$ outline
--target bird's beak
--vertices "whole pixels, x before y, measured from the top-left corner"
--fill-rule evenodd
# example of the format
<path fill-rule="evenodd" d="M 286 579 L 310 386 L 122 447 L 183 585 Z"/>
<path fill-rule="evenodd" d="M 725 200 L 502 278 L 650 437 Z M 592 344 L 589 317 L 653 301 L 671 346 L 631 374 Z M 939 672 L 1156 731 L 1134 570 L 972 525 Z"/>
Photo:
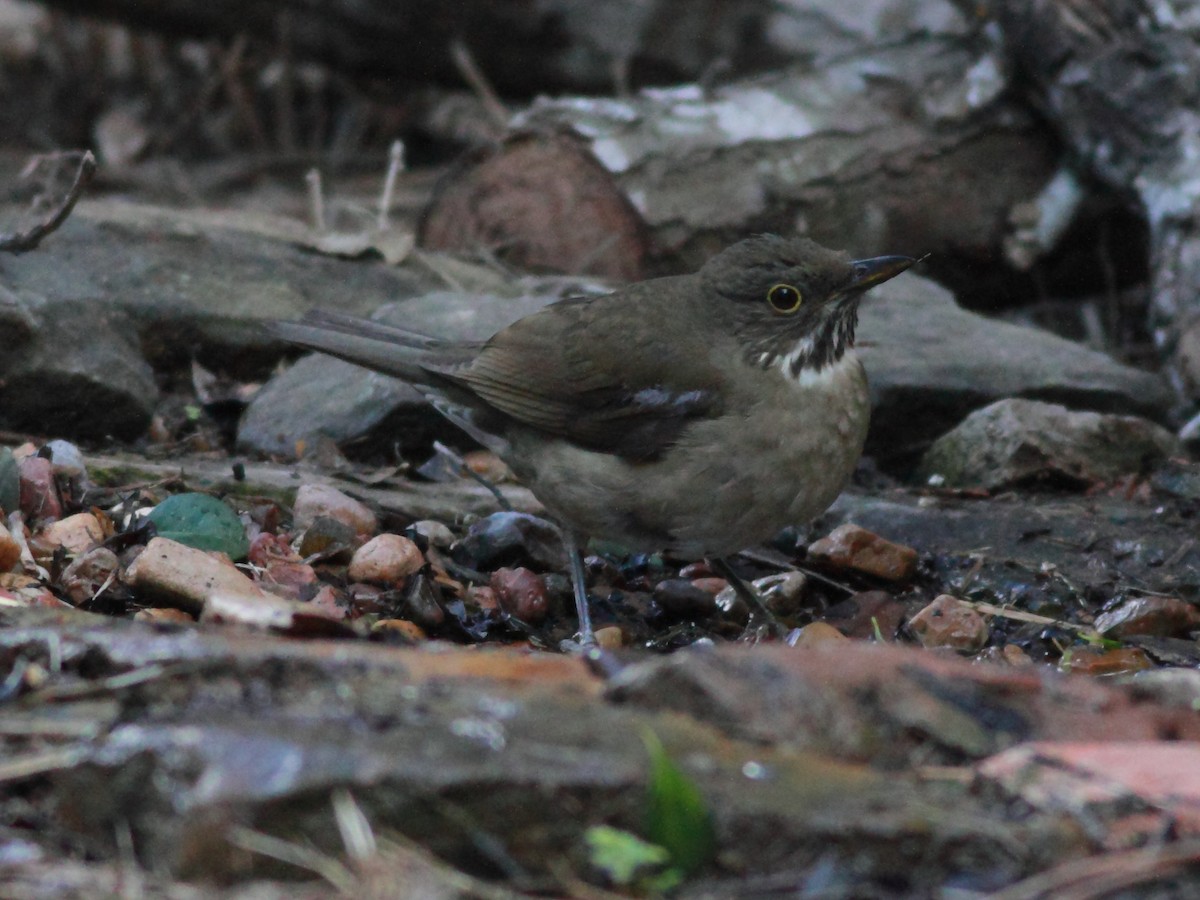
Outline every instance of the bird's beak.
<path fill-rule="evenodd" d="M 852 280 L 837 292 L 841 295 L 853 295 L 858 294 L 878 285 L 902 273 L 920 260 L 914 258 L 898 255 L 890 255 L 852 261 L 853 275 Z"/>

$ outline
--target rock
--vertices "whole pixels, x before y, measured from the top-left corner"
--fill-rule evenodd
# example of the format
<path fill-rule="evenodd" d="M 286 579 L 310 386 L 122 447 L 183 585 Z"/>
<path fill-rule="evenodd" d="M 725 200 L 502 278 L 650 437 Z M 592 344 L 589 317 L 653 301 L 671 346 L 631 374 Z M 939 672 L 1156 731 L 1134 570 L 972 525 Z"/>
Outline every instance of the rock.
<path fill-rule="evenodd" d="M 975 609 L 952 596 L 943 594 L 938 596 L 929 604 L 918 612 L 908 623 L 909 628 L 924 647 L 931 648 L 946 648 L 965 653 L 974 653 L 986 645 L 989 635 L 989 629 L 984 619 Z"/>
<path fill-rule="evenodd" d="M 1104 612 L 1097 616 L 1094 623 L 1096 631 L 1119 638 L 1137 635 L 1172 636 L 1184 636 L 1200 628 L 1200 611 L 1194 605 L 1176 597 L 1144 596 L 1126 600 L 1114 609 Z"/>
<path fill-rule="evenodd" d="M 788 636 L 787 643 L 792 647 L 809 648 L 824 645 L 841 643 L 850 640 L 834 626 L 822 621 L 816 621 L 796 630 Z"/>
<path fill-rule="evenodd" d="M 50 460 L 36 456 L 27 456 L 18 462 L 20 485 L 20 510 L 30 520 L 48 519 L 59 519 L 62 515 L 62 505 Z"/>
<path fill-rule="evenodd" d="M 75 444 L 65 440 L 55 439 L 46 443 L 44 450 L 51 462 L 54 476 L 72 479 L 83 478 L 86 474 L 86 464 L 83 454 Z"/>
<path fill-rule="evenodd" d="M 797 571 L 787 571 L 757 579 L 752 585 L 773 615 L 789 618 L 799 612 L 807 592 L 808 580 L 804 573 Z"/>
<path fill-rule="evenodd" d="M 0 517 L 20 510 L 20 485 L 19 464 L 10 447 L 0 447 Z"/>
<path fill-rule="evenodd" d="M 985 647 L 973 658 L 977 661 L 1015 667 L 1030 667 L 1035 665 L 1034 661 L 1022 648 L 1015 644 L 1006 644 L 1002 646 L 993 645 Z"/>
<path fill-rule="evenodd" d="M 282 536 L 264 532 L 259 534 L 251 544 L 249 550 L 249 561 L 255 566 L 260 586 L 275 594 L 296 600 L 310 600 L 319 589 L 319 580 L 313 567 L 305 562 L 291 547 L 289 541 Z"/>
<path fill-rule="evenodd" d="M 1068 656 L 1065 652 L 1059 667 L 1073 674 L 1092 676 L 1106 676 L 1132 674 L 1140 671 L 1154 668 L 1154 664 L 1141 648 L 1120 648 L 1109 650 L 1101 650 L 1086 647 L 1073 648 Z"/>
<path fill-rule="evenodd" d="M 288 369 L 268 382 L 249 404 L 239 424 L 237 444 L 244 451 L 295 458 L 322 437 L 339 443 L 375 434 L 397 409 L 423 407 L 425 400 L 414 388 L 394 378 L 376 373 L 331 357 L 315 354 L 299 360 Z M 395 439 L 397 429 L 390 429 Z"/>
<path fill-rule="evenodd" d="M 135 621 L 146 622 L 168 625 L 194 625 L 196 620 L 184 610 L 167 607 L 152 607 L 137 611 L 133 617 Z"/>
<path fill-rule="evenodd" d="M 455 559 L 474 568 L 484 570 L 515 563 L 529 563 L 542 570 L 564 570 L 567 566 L 567 557 L 561 536 L 555 526 L 545 519 L 525 513 L 511 512 L 499 512 L 473 523 L 466 536 L 452 548 Z"/>
<path fill-rule="evenodd" d="M 696 617 L 706 617 L 714 614 L 717 608 L 714 594 L 683 578 L 672 578 L 658 582 L 654 587 L 653 598 L 665 613 L 673 617 L 684 619 Z"/>
<path fill-rule="evenodd" d="M 441 550 L 446 550 L 450 548 L 456 538 L 450 528 L 443 523 L 433 520 L 421 520 L 413 523 L 411 527 L 414 532 L 424 538 L 431 547 Z"/>
<path fill-rule="evenodd" d="M 408 616 L 424 628 L 431 629 L 439 627 L 445 620 L 446 614 L 439 601 L 439 594 L 431 579 L 423 574 L 417 574 L 409 580 L 404 596 L 404 606 Z"/>
<path fill-rule="evenodd" d="M 98 591 L 114 580 L 120 569 L 119 559 L 114 552 L 104 547 L 96 547 L 78 556 L 62 573 L 59 584 L 72 604 L 79 606 L 95 597 Z"/>
<path fill-rule="evenodd" d="M 887 540 L 852 523 L 848 523 L 837 528 L 826 537 L 813 542 L 808 549 L 809 557 L 839 568 L 852 570 L 891 582 L 906 582 L 915 574 L 918 556 L 916 550 Z"/>
<path fill-rule="evenodd" d="M 1150 699 L 1165 706 L 1178 708 L 1193 712 L 1200 707 L 1200 670 L 1173 667 L 1143 671 L 1135 674 L 1128 682 L 1132 693 L 1139 697 Z"/>
<path fill-rule="evenodd" d="M 158 393 L 154 374 L 130 336 L 135 328 L 124 316 L 75 297 L 51 304 L 42 294 L 54 289 L 53 277 L 49 283 L 17 295 L 34 325 L 25 339 L 0 343 L 0 427 L 95 441 L 113 437 L 124 440 L 136 438 L 147 429 Z M 51 254 L 47 265 L 62 265 L 61 253 Z M 25 254 L 22 260 L 48 254 Z"/>
<path fill-rule="evenodd" d="M 244 559 L 249 548 L 244 526 L 236 512 L 226 503 L 212 495 L 195 492 L 185 492 L 167 497 L 145 517 L 156 526 L 156 534 L 198 549 L 222 552 L 234 560 Z"/>
<path fill-rule="evenodd" d="M 163 600 L 193 614 L 202 614 L 213 597 L 220 595 L 228 599 L 224 606 L 232 605 L 238 598 L 272 608 L 287 602 L 264 591 L 226 559 L 161 537 L 154 537 L 125 573 L 127 580 L 133 589 L 150 597 Z M 279 611 L 273 620 L 291 621 L 288 616 Z"/>
<path fill-rule="evenodd" d="M 603 650 L 615 650 L 621 648 L 624 644 L 624 636 L 620 627 L 615 625 L 608 625 L 594 629 L 594 637 L 599 648 Z"/>
<path fill-rule="evenodd" d="M 420 643 L 428 640 L 428 636 L 421 627 L 414 622 L 402 619 L 382 619 L 375 622 L 371 627 L 371 633 L 385 636 L 403 643 Z"/>
<path fill-rule="evenodd" d="M 860 354 L 870 376 L 873 410 L 867 453 L 883 458 L 896 454 L 894 448 L 928 444 L 974 410 L 1004 398 L 1025 396 L 1049 399 L 1080 409 L 1164 419 L 1174 399 L 1162 377 L 1117 363 L 1107 356 L 1041 330 L 995 321 L 959 308 L 948 291 L 923 278 L 908 273 L 875 289 L 863 305 L 859 330 Z"/>
<path fill-rule="evenodd" d="M 326 516 L 339 521 L 353 529 L 358 534 L 374 534 L 378 526 L 378 521 L 371 509 L 361 502 L 330 486 L 308 482 L 299 487 L 293 507 L 294 526 L 298 529 L 308 528 L 318 517 Z"/>
<path fill-rule="evenodd" d="M 497 592 L 489 585 L 479 585 L 468 588 L 468 599 L 482 611 L 500 611 L 501 607 Z"/>
<path fill-rule="evenodd" d="M 511 615 L 525 622 L 536 623 L 544 619 L 548 610 L 548 596 L 544 585 L 539 577 L 527 568 L 501 568 L 492 574 L 490 584 L 502 608 Z"/>
<path fill-rule="evenodd" d="M 21 546 L 13 537 L 11 533 L 0 519 L 0 572 L 8 572 L 20 563 L 21 555 Z"/>
<path fill-rule="evenodd" d="M 267 362 L 278 354 L 278 342 L 260 324 L 266 319 L 298 317 L 316 305 L 367 315 L 382 300 L 416 296 L 445 285 L 437 271 L 443 260 L 435 253 L 427 266 L 414 261 L 398 266 L 353 264 L 313 251 L 303 243 L 309 229 L 302 223 L 228 211 L 179 210 L 131 202 L 83 200 L 55 236 L 54 252 L 21 254 L 5 261 L 5 284 L 23 305 L 53 321 L 73 304 L 95 310 L 97 317 L 131 323 L 125 333 L 145 350 L 148 361 L 166 368 L 197 358 L 210 369 L 238 372 Z M 489 289 L 499 280 L 494 270 L 450 260 L 453 278 L 468 290 Z M 130 359 L 140 362 L 141 354 L 135 349 Z"/>
<path fill-rule="evenodd" d="M 493 484 L 510 483 L 515 480 L 515 476 L 507 464 L 495 453 L 489 450 L 473 450 L 463 454 L 463 461 L 470 472 Z"/>
<path fill-rule="evenodd" d="M 723 577 L 713 576 L 699 577 L 691 579 L 691 584 L 695 587 L 714 596 L 719 595 L 722 591 L 726 590 L 729 584 L 728 580 Z"/>
<path fill-rule="evenodd" d="M 984 487 L 990 489 L 1036 480 L 1061 480 L 1081 485 L 1109 481 L 1131 474 L 1140 474 L 1179 450 L 1176 438 L 1161 427 L 1138 417 L 1072 411 L 1061 405 L 1018 399 L 1006 399 L 971 414 L 952 431 L 937 440 L 921 461 L 919 476 L 927 479 L 938 475 L 947 485 Z"/>
<path fill-rule="evenodd" d="M 422 553 L 414 542 L 400 535 L 385 533 L 373 538 L 355 552 L 347 571 L 348 577 L 353 580 L 386 584 L 395 583 L 420 570 L 426 564 Z"/>
<path fill-rule="evenodd" d="M 875 590 L 858 592 L 828 608 L 823 619 L 848 637 L 865 640 L 893 640 L 905 616 L 905 607 L 887 592 Z"/>
<path fill-rule="evenodd" d="M 97 517 L 91 513 L 78 513 L 52 523 L 46 527 L 39 536 L 39 543 L 52 549 L 61 547 L 71 554 L 82 554 L 105 538 L 104 529 Z"/>
<path fill-rule="evenodd" d="M 354 528 L 339 520 L 326 515 L 319 515 L 304 529 L 299 546 L 299 553 L 302 558 L 317 557 L 327 560 L 344 555 L 348 557 L 350 552 L 357 545 L 357 534 Z"/>

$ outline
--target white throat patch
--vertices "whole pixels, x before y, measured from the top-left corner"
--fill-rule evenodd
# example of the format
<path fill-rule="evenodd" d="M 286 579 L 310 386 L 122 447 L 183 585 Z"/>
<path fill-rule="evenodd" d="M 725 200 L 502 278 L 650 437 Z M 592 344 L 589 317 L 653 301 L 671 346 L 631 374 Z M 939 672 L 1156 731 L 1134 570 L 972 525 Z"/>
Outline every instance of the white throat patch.
<path fill-rule="evenodd" d="M 793 375 L 793 362 L 812 352 L 811 341 L 800 341 L 792 351 L 778 360 L 778 366 L 785 379 L 800 387 L 814 387 L 828 384 L 840 379 L 844 372 L 858 364 L 854 349 L 847 349 L 840 359 L 819 369 L 809 367 L 801 368 L 798 374 Z"/>

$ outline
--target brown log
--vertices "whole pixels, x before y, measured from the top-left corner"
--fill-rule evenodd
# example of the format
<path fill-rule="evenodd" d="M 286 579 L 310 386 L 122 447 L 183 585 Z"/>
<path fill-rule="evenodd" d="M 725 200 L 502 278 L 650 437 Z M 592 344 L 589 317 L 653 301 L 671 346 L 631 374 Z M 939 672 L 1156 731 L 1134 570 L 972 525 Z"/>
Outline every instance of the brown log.
<path fill-rule="evenodd" d="M 592 152 L 647 223 L 661 267 L 695 266 L 721 247 L 754 232 L 804 233 L 829 246 L 852 248 L 856 253 L 934 253 L 934 261 L 1001 262 L 1012 206 L 1035 197 L 1057 170 L 1057 153 L 1053 140 L 1027 112 L 1002 99 L 1005 81 L 993 57 L 971 51 L 958 37 L 943 35 L 851 54 L 817 69 L 796 66 L 771 75 L 742 80 L 708 91 L 696 86 L 646 91 L 627 100 L 574 98 L 538 101 L 516 123 L 546 133 L 569 128 L 587 139 Z M 453 226 L 475 238 L 483 229 L 459 211 L 482 207 L 493 199 L 496 177 L 468 166 L 450 176 L 470 183 L 440 190 L 425 218 L 442 223 L 440 241 Z M 543 204 L 538 214 L 510 218 L 498 243 L 545 246 L 548 236 L 577 227 L 577 213 L 545 192 L 531 191 L 522 208 Z M 502 159 L 529 152 L 521 141 L 488 154 L 479 167 L 502 168 Z M 571 272 L 573 259 L 564 256 L 558 268 Z"/>

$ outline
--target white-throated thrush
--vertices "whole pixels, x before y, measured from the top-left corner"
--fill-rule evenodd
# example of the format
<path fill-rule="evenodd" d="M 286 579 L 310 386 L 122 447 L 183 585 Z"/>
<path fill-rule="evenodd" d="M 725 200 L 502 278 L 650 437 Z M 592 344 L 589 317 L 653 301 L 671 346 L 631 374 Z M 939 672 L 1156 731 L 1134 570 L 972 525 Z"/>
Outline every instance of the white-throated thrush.
<path fill-rule="evenodd" d="M 767 540 L 786 525 L 805 523 L 825 510 L 844 487 L 862 451 L 870 410 L 866 376 L 853 348 L 859 301 L 866 290 L 907 270 L 916 260 L 901 255 L 855 260 L 806 240 L 764 235 L 741 241 L 714 257 L 695 274 L 645 280 L 603 296 L 566 299 L 513 323 L 485 342 L 450 342 L 369 320 L 316 310 L 299 323 L 275 323 L 275 333 L 290 341 L 405 380 L 422 390 L 439 411 L 505 460 L 565 529 L 583 644 L 593 641 L 578 547 L 586 535 L 609 539 L 633 549 L 668 549 L 684 557 L 724 556 Z"/>

